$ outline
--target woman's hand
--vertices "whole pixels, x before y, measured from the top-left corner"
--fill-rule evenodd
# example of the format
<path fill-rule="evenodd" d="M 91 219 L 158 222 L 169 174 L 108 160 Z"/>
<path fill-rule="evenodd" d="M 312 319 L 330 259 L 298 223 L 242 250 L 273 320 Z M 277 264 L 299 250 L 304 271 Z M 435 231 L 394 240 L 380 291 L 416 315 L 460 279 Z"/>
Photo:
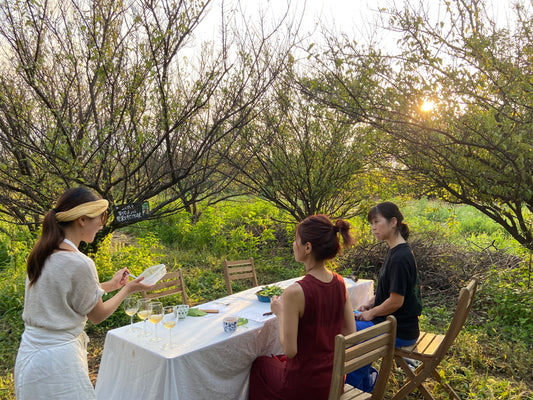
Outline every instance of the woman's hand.
<path fill-rule="evenodd" d="M 372 310 L 362 311 L 358 316 L 357 314 L 356 318 L 357 320 L 366 321 L 370 321 L 374 319 L 374 314 Z"/>
<path fill-rule="evenodd" d="M 121 288 L 121 287 L 125 286 L 128 281 L 129 277 L 129 272 L 128 268 L 123 268 L 118 270 L 110 280 L 101 284 L 102 289 L 103 289 L 108 293 L 116 290 Z"/>
<path fill-rule="evenodd" d="M 283 313 L 283 307 L 282 300 L 280 296 L 273 296 L 272 295 L 270 305 L 271 303 L 271 310 L 279 319 Z"/>
<path fill-rule="evenodd" d="M 137 293 L 137 292 L 150 290 L 154 285 L 148 285 L 142 282 L 146 278 L 144 277 L 140 277 L 128 282 L 124 285 L 130 294 L 133 293 Z"/>

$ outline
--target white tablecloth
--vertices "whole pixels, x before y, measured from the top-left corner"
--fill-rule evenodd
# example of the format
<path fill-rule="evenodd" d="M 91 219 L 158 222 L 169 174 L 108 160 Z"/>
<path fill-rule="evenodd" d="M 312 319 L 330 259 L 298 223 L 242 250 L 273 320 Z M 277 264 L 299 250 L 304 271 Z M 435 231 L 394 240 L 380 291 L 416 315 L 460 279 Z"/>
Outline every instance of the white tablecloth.
<path fill-rule="evenodd" d="M 169 350 L 161 350 L 162 345 L 168 342 L 169 332 L 160 323 L 156 329 L 164 341 L 152 342 L 150 337 L 139 337 L 137 333 L 128 331 L 128 326 L 112 330 L 107 333 L 96 385 L 96 397 L 100 400 L 178 400 L 247 399 L 249 371 L 255 358 L 261 355 L 282 354 L 276 316 L 263 316 L 270 310 L 270 304 L 259 302 L 255 294 L 257 287 L 200 306 L 200 308 L 217 308 L 221 312 L 200 317 L 190 317 L 180 320 L 172 332 L 172 341 L 179 346 Z M 354 308 L 367 301 L 373 293 L 373 280 L 360 280 L 356 283 L 349 279 L 344 279 Z M 235 333 L 230 334 L 223 331 L 222 320 L 228 314 L 248 319 L 248 324 L 238 327 Z M 298 278 L 276 283 L 282 287 L 287 287 Z M 147 321 L 149 329 L 153 330 L 153 325 Z M 140 322 L 134 326 L 142 327 Z"/>

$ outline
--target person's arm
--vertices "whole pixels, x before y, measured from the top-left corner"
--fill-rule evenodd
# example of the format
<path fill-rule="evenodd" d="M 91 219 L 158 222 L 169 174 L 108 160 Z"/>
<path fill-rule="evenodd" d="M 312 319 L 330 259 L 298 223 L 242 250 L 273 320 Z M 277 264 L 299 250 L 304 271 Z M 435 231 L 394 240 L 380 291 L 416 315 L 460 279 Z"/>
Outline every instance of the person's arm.
<path fill-rule="evenodd" d="M 382 304 L 367 311 L 363 311 L 357 318 L 357 319 L 365 321 L 370 321 L 375 318 L 381 316 L 386 316 L 392 314 L 402 306 L 404 301 L 404 296 L 394 292 L 391 292 L 390 295 Z"/>
<path fill-rule="evenodd" d="M 356 326 L 354 317 L 353 310 L 350 298 L 346 291 L 346 299 L 344 309 L 344 319 L 343 326 L 341 332 L 345 336 L 354 333 L 356 330 Z"/>
<path fill-rule="evenodd" d="M 90 322 L 97 324 L 103 321 L 113 313 L 120 305 L 125 298 L 131 294 L 145 290 L 149 290 L 152 286 L 142 283 L 145 277 L 140 277 L 125 284 L 119 292 L 105 302 L 100 298 L 94 308 L 89 312 L 87 316 Z"/>
<path fill-rule="evenodd" d="M 299 318 L 303 314 L 304 300 L 303 290 L 299 284 L 294 284 L 285 289 L 281 298 L 272 299 L 271 309 L 278 318 L 280 338 L 280 342 L 284 353 L 288 358 L 293 358 L 297 353 L 297 341 Z"/>

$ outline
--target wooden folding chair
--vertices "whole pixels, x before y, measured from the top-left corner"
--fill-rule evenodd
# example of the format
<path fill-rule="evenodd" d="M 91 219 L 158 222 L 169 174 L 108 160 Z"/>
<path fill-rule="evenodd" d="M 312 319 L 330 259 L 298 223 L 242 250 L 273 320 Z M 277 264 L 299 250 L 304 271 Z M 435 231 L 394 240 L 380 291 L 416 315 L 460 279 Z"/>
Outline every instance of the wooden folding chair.
<path fill-rule="evenodd" d="M 253 285 L 254 286 L 258 286 L 258 283 L 255 270 L 253 257 L 245 260 L 229 261 L 226 258 L 223 263 L 224 269 L 224 276 L 228 295 L 234 294 L 233 293 L 231 282 L 235 280 L 250 279 Z"/>
<path fill-rule="evenodd" d="M 467 286 L 461 289 L 458 300 L 457 307 L 450 325 L 445 335 L 439 335 L 430 333 L 422 332 L 418 340 L 414 345 L 395 349 L 395 359 L 398 364 L 407 375 L 407 381 L 394 396 L 393 400 L 402 399 L 417 388 L 424 396 L 426 400 L 436 400 L 429 392 L 423 383 L 427 379 L 432 377 L 439 382 L 452 398 L 459 400 L 460 398 L 448 384 L 444 382 L 436 369 L 453 343 L 464 324 L 472 306 L 473 300 L 478 284 L 478 280 L 475 276 Z M 413 372 L 404 358 L 419 360 L 421 363 Z"/>
<path fill-rule="evenodd" d="M 396 333 L 396 318 L 391 315 L 383 322 L 345 337 L 339 334 L 335 339 L 334 361 L 331 385 L 328 400 L 338 400 L 355 399 L 359 400 L 372 399 L 383 399 L 390 372 L 393 362 Z M 379 359 L 382 359 L 377 380 L 372 393 L 367 393 L 344 383 L 344 375 L 371 363 Z M 344 386 L 344 394 L 341 393 Z"/>
<path fill-rule="evenodd" d="M 142 291 L 141 294 L 142 298 L 147 299 L 159 298 L 167 296 L 178 293 L 181 293 L 182 299 L 182 304 L 188 304 L 188 300 L 182 271 L 180 268 L 179 270 L 167 272 L 149 291 Z"/>

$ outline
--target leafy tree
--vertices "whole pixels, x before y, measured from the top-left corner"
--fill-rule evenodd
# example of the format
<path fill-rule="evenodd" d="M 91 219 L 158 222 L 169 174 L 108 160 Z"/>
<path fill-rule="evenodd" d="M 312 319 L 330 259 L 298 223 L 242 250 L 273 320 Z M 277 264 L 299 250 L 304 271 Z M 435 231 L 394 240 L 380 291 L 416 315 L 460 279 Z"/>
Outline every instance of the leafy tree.
<path fill-rule="evenodd" d="M 323 213 L 336 217 L 348 217 L 354 215 L 362 201 L 368 198 L 364 173 L 370 151 L 365 141 L 368 130 L 364 125 L 358 126 L 341 113 L 309 100 L 304 94 L 291 85 L 293 76 L 289 75 L 275 83 L 260 115 L 248 129 L 255 133 L 244 137 L 240 142 L 238 150 L 232 154 L 228 163 L 249 164 L 236 179 L 252 193 L 270 202 L 280 209 L 285 210 L 297 220 L 301 220 L 312 214 Z"/>
<path fill-rule="evenodd" d="M 533 200 L 533 105 L 532 36 L 533 20 L 530 12 L 520 4 L 514 6 L 514 25 L 504 28 L 499 27 L 490 16 L 485 1 L 479 0 L 466 2 L 457 0 L 430 4 L 441 11 L 437 18 L 422 2 L 416 4 L 408 2 L 403 9 L 382 10 L 389 19 L 389 31 L 399 35 L 397 52 L 387 55 L 373 47 L 367 53 L 351 40 L 339 40 L 322 65 L 338 67 L 323 69 L 324 83 L 318 87 L 306 86 L 318 99 L 358 120 L 364 120 L 382 134 L 382 148 L 389 156 L 390 165 L 423 187 L 425 192 L 435 194 L 448 201 L 468 204 L 480 210 L 502 226 L 523 246 L 533 250 L 532 224 Z M 359 82 L 354 81 L 353 70 L 368 77 L 376 86 L 362 101 L 358 91 Z M 435 108 L 423 112 L 420 107 L 425 99 L 433 101 Z M 364 65 L 371 66 L 364 73 L 359 69 Z"/>
<path fill-rule="evenodd" d="M 255 106 L 284 67 L 290 43 L 281 33 L 280 24 L 268 31 L 263 24 L 257 30 L 248 21 L 232 29 L 225 22 L 221 28 L 226 35 L 222 47 L 218 48 L 211 42 L 190 50 L 192 36 L 205 14 L 210 1 L 185 0 L 169 1 L 134 0 L 128 1 L 96 0 L 89 1 L 67 0 L 36 2 L 17 0 L 2 0 L 0 4 L 0 42 L 4 50 L 0 83 L 0 211 L 2 219 L 36 228 L 40 216 L 47 212 L 60 192 L 67 187 L 84 185 L 92 188 L 110 201 L 112 212 L 119 205 L 150 201 L 151 209 L 148 218 L 159 218 L 219 192 L 226 186 L 216 172 L 229 148 L 253 117 Z M 111 218 L 104 235 L 126 224 Z"/>

